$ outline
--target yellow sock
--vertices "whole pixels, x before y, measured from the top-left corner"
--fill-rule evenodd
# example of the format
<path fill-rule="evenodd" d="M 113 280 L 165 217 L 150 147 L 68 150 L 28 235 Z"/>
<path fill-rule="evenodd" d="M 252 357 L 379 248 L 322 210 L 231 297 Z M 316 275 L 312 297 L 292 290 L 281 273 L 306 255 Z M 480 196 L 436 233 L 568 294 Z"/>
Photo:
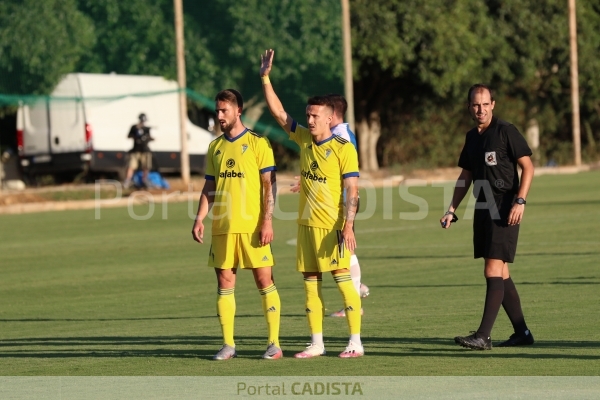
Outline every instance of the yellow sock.
<path fill-rule="evenodd" d="M 323 327 L 324 307 L 321 289 L 322 283 L 322 278 L 304 278 L 304 283 L 306 295 L 306 311 L 309 327 L 311 334 L 319 333 L 323 333 Z"/>
<path fill-rule="evenodd" d="M 223 339 L 223 343 L 233 347 L 235 347 L 234 336 L 234 320 L 236 308 L 234 288 L 226 289 L 218 288 L 217 305 L 217 313 L 222 331 Z"/>
<path fill-rule="evenodd" d="M 361 299 L 354 286 L 350 273 L 347 272 L 334 275 L 334 279 L 338 286 L 338 288 L 343 297 L 346 317 L 348 322 L 349 332 L 351 335 L 356 334 L 360 334 L 361 326 Z"/>
<path fill-rule="evenodd" d="M 279 295 L 275 285 L 271 283 L 271 285 L 258 291 L 261 295 L 262 306 L 268 329 L 268 344 L 273 343 L 275 346 L 280 347 L 279 342 L 280 312 L 281 304 Z"/>

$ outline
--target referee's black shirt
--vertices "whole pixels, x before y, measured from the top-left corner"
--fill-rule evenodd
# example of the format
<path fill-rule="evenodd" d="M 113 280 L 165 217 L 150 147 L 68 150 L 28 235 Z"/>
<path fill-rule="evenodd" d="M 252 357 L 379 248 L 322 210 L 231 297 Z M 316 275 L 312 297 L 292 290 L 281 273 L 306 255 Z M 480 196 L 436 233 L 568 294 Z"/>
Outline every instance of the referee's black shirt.
<path fill-rule="evenodd" d="M 474 191 L 478 186 L 476 182 L 481 181 L 487 181 L 495 198 L 501 197 L 505 195 L 518 193 L 519 187 L 519 179 L 517 171 L 517 160 L 524 156 L 531 156 L 532 152 L 524 138 L 514 125 L 492 116 L 492 120 L 487 129 L 480 134 L 475 127 L 467 133 L 465 143 L 459 159 L 458 166 L 473 173 Z M 484 189 L 474 194 L 481 201 L 486 201 Z"/>

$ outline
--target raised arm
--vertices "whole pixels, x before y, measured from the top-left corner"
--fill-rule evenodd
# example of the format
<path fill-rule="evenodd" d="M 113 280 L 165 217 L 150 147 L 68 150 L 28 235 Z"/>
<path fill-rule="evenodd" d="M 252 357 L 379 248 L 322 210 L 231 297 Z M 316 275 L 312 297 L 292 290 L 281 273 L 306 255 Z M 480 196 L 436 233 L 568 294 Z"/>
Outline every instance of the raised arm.
<path fill-rule="evenodd" d="M 349 177 L 344 179 L 344 185 L 346 196 L 346 210 L 345 221 L 342 233 L 342 235 L 346 248 L 352 252 L 356 249 L 356 242 L 353 227 L 357 212 L 358 202 L 358 177 Z"/>
<path fill-rule="evenodd" d="M 457 180 L 455 186 L 453 195 L 452 200 L 445 215 L 440 219 L 440 224 L 441 222 L 443 228 L 448 229 L 451 225 L 455 210 L 456 210 L 463 199 L 468 192 L 472 181 L 472 173 L 466 169 L 462 169 L 462 171 Z"/>
<path fill-rule="evenodd" d="M 216 186 L 216 182 L 213 180 L 206 180 L 200 196 L 199 205 L 196 218 L 193 226 L 192 233 L 194 240 L 200 243 L 203 243 L 203 237 L 204 229 L 203 220 L 207 215 L 214 201 L 214 198 Z"/>
<path fill-rule="evenodd" d="M 265 51 L 265 53 L 261 55 L 261 64 L 260 73 L 264 95 L 270 112 L 280 126 L 289 134 L 290 132 L 293 120 L 289 114 L 285 110 L 280 100 L 274 91 L 272 84 L 270 83 L 269 74 L 271 70 L 274 56 L 274 50 L 270 49 Z"/>
<path fill-rule="evenodd" d="M 261 173 L 262 188 L 263 192 L 263 218 L 260 235 L 260 245 L 264 246 L 272 242 L 274 236 L 272 224 L 274 208 L 276 199 L 276 170 Z"/>

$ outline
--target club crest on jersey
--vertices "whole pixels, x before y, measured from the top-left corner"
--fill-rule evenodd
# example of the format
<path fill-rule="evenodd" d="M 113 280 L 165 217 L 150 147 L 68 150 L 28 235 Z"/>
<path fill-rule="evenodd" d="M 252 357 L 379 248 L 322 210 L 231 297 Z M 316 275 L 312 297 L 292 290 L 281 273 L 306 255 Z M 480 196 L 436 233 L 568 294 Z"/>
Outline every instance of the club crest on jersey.
<path fill-rule="evenodd" d="M 217 156 L 221 154 L 221 150 L 217 150 L 215 154 L 215 156 Z"/>
<path fill-rule="evenodd" d="M 486 152 L 485 155 L 485 163 L 489 166 L 493 166 L 497 165 L 497 163 L 496 152 L 494 151 L 490 152 Z"/>
<path fill-rule="evenodd" d="M 228 159 L 226 162 L 226 164 L 227 168 L 231 169 L 232 168 L 235 166 L 235 161 L 232 159 Z"/>
<path fill-rule="evenodd" d="M 242 153 L 243 155 L 248 148 L 248 145 L 246 144 L 242 144 Z"/>
<path fill-rule="evenodd" d="M 325 152 L 325 158 L 327 159 L 330 155 L 332 151 L 330 150 L 332 149 L 327 149 Z"/>

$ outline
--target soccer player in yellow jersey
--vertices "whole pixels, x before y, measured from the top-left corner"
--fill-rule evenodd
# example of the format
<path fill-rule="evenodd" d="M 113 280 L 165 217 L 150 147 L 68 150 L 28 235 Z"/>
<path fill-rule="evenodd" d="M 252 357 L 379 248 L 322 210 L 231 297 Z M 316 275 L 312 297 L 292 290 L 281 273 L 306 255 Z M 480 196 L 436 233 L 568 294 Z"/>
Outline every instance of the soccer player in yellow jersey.
<path fill-rule="evenodd" d="M 343 359 L 365 355 L 360 336 L 361 322 L 361 299 L 353 284 L 349 269 L 351 257 L 356 245 L 353 227 L 358 201 L 358 159 L 356 150 L 350 142 L 333 134 L 329 128 L 333 115 L 334 108 L 331 99 L 326 96 L 317 96 L 309 98 L 306 113 L 308 128 L 301 126 L 285 111 L 270 82 L 269 76 L 272 66 L 274 51 L 270 49 L 262 55 L 260 72 L 266 101 L 272 115 L 300 147 L 301 181 L 297 247 L 297 270 L 303 273 L 306 296 L 306 313 L 311 334 L 311 342 L 305 350 L 296 354 L 295 358 L 311 358 L 325 354 L 323 330 L 324 305 L 321 290 L 322 272 L 331 272 L 343 298 L 350 337 L 348 345 L 340 355 Z M 344 216 L 343 189 L 346 190 L 346 212 Z"/>
<path fill-rule="evenodd" d="M 283 356 L 279 343 L 280 299 L 272 278 L 273 257 L 270 244 L 273 239 L 272 219 L 276 193 L 275 184 L 275 163 L 272 149 L 268 140 L 245 127 L 240 118 L 243 107 L 243 98 L 237 90 L 227 89 L 218 93 L 215 99 L 217 118 L 224 134 L 210 143 L 207 155 L 205 184 L 201 193 L 197 215 L 192 231 L 193 239 L 200 243 L 204 241 L 204 228 L 203 221 L 212 205 L 213 214 L 212 237 L 208 265 L 215 268 L 218 283 L 217 312 L 222 329 L 224 345 L 212 359 L 225 360 L 236 357 L 234 337 L 234 319 L 236 306 L 234 294 L 237 268 L 251 269 L 262 300 L 262 305 L 268 328 L 268 340 L 267 349 L 262 358 L 267 359 L 277 359 Z"/>

